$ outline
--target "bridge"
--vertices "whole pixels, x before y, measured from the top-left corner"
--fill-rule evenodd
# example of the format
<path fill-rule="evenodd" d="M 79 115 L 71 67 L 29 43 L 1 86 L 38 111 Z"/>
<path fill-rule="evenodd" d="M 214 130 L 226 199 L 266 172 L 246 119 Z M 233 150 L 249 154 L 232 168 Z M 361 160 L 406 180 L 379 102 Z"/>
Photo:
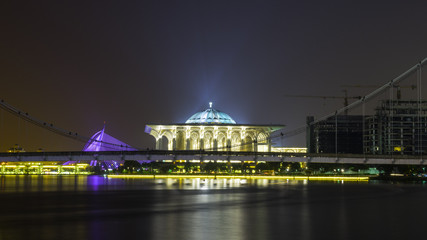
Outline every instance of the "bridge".
<path fill-rule="evenodd" d="M 413 132 L 418 133 L 414 149 L 422 150 L 413 155 L 406 155 L 402 152 L 398 154 L 357 154 L 340 154 L 337 149 L 338 139 L 337 130 L 335 134 L 335 153 L 324 154 L 304 153 L 264 152 L 233 152 L 228 149 L 219 149 L 224 151 L 185 150 L 179 151 L 147 150 L 143 148 L 136 148 L 140 151 L 114 151 L 92 152 L 73 151 L 53 152 L 34 152 L 0 153 L 0 162 L 62 162 L 73 161 L 77 162 L 104 161 L 123 161 L 127 160 L 144 161 L 167 161 L 171 162 L 179 160 L 193 162 L 213 161 L 218 162 L 284 162 L 354 164 L 381 165 L 385 164 L 396 165 L 427 165 L 422 154 L 427 145 L 425 126 L 421 125 L 420 119 L 427 119 L 427 109 L 422 108 L 421 104 L 426 102 L 422 97 L 421 77 L 422 68 L 427 62 L 427 57 L 397 77 L 352 103 L 290 131 L 271 136 L 269 141 L 285 139 L 303 133 L 310 126 L 331 118 L 336 118 L 341 114 L 347 115 L 348 111 L 355 110 L 365 117 L 368 104 L 378 100 L 379 95 L 391 102 L 395 101 L 394 96 L 395 88 L 403 81 L 413 81 L 412 85 L 416 85 L 417 92 L 415 101 L 418 105 L 417 115 L 418 121 L 412 127 Z M 1 100 L 0 108 L 30 123 L 64 137 L 70 138 L 77 141 L 86 142 L 92 138 L 62 129 L 33 117 L 27 113 Z M 393 126 L 389 131 L 390 141 L 394 141 L 393 136 Z M 335 129 L 337 129 L 337 121 L 335 121 Z M 105 144 L 112 144 L 114 143 L 101 142 Z M 399 95 L 397 101 L 401 101 Z M 391 121 L 395 121 L 391 115 Z"/>
<path fill-rule="evenodd" d="M 313 163 L 355 164 L 382 165 L 427 165 L 427 161 L 420 156 L 402 155 L 367 155 L 345 154 L 330 154 L 296 153 L 258 152 L 239 152 L 184 150 L 180 151 L 155 150 L 147 150 L 143 151 L 114 151 L 92 152 L 73 151 L 67 152 L 35 152 L 13 153 L 0 153 L 0 162 L 65 162 L 69 161 L 82 162 L 89 162 L 94 160 L 101 161 L 114 161 L 118 162 L 127 160 L 131 160 L 140 162 L 149 161 L 155 161 L 172 162 L 176 161 L 201 162 L 209 162 L 211 161 L 225 163 L 229 162 L 233 163 L 250 162 L 290 162 Z"/>

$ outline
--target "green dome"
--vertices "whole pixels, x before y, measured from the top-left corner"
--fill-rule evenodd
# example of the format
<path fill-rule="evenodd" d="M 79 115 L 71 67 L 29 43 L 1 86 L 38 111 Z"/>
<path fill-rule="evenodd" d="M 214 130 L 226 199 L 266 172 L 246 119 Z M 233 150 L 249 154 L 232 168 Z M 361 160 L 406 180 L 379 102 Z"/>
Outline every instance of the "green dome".
<path fill-rule="evenodd" d="M 198 112 L 190 117 L 185 123 L 188 124 L 236 124 L 236 122 L 227 114 L 212 108 L 212 104 L 210 101 L 210 107 L 202 112 Z"/>

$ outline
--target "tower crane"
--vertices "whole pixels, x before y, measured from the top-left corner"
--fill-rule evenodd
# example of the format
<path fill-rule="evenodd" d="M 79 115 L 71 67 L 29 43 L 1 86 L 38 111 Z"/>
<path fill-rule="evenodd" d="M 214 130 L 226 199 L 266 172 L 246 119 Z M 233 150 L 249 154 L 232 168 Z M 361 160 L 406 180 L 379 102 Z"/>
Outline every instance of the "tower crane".
<path fill-rule="evenodd" d="M 306 98 L 314 98 L 331 99 L 343 99 L 344 101 L 344 107 L 348 106 L 348 99 L 361 99 L 361 96 L 348 96 L 347 91 L 348 90 L 343 90 L 344 94 L 344 96 L 328 96 L 310 95 L 284 95 L 285 97 L 289 97 Z M 348 113 L 348 111 L 346 109 L 344 113 L 346 116 Z"/>
<path fill-rule="evenodd" d="M 396 96 L 397 100 L 401 100 L 401 88 L 409 88 L 412 90 L 416 89 L 418 87 L 415 85 L 402 85 L 404 86 L 398 85 L 393 85 L 393 88 L 396 88 L 397 92 L 396 91 Z M 341 87 L 346 88 L 378 88 L 382 86 L 374 85 L 341 85 Z"/>

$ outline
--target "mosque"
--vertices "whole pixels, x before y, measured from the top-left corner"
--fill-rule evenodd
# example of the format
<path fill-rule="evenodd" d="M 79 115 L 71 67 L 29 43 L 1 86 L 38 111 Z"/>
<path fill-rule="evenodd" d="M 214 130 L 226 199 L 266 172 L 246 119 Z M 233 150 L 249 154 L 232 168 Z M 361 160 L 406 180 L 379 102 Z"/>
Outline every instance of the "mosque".
<path fill-rule="evenodd" d="M 270 139 L 271 133 L 285 127 L 284 125 L 272 125 L 242 124 L 236 123 L 228 114 L 220 111 L 212 107 L 212 101 L 206 110 L 194 114 L 184 123 L 162 124 L 147 124 L 144 131 L 154 137 L 156 141 L 156 149 L 163 150 L 195 150 L 218 151 L 243 151 L 272 152 L 272 143 Z"/>

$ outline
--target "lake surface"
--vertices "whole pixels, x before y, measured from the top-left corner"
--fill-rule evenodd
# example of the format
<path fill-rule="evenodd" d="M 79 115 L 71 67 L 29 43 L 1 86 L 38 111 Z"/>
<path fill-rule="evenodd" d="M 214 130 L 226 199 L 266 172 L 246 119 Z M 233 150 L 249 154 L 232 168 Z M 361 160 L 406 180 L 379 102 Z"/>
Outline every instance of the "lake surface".
<path fill-rule="evenodd" d="M 198 239 L 342 239 L 424 239 L 427 234 L 427 186 L 421 183 L 413 184 L 370 182 L 322 182 L 275 180 L 203 179 L 111 179 L 101 176 L 0 176 L 0 239 L 179 239 L 185 240 Z"/>

